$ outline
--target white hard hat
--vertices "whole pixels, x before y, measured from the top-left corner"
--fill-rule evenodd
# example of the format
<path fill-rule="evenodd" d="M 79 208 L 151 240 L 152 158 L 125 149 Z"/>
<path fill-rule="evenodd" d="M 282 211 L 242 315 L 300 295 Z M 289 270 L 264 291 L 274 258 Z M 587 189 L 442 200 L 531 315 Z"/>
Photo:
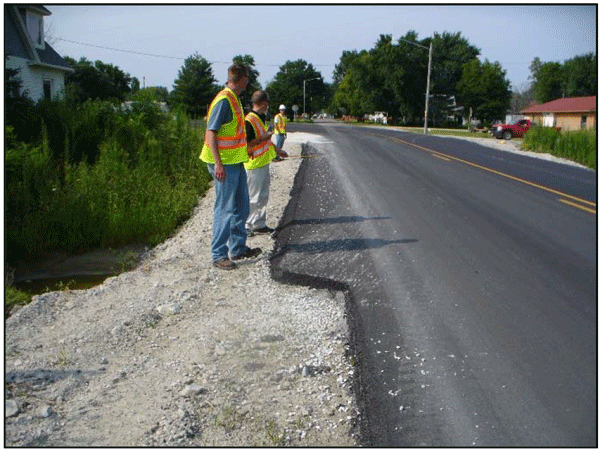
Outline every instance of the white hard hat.
<path fill-rule="evenodd" d="M 285 105 L 281 104 L 279 107 L 279 110 L 286 110 L 286 109 Z"/>

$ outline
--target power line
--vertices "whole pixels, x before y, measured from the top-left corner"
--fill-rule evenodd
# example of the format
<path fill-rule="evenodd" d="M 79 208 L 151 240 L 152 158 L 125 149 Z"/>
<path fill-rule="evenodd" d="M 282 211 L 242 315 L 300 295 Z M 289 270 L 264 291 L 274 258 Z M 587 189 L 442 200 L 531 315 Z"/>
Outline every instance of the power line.
<path fill-rule="evenodd" d="M 87 46 L 120 52 L 130 53 L 134 54 L 147 56 L 159 58 L 165 58 L 172 59 L 185 60 L 186 58 L 182 57 L 170 56 L 153 54 L 129 50 L 115 48 L 86 43 L 57 37 L 56 39 L 62 41 Z M 231 64 L 231 61 L 212 61 L 208 63 L 215 64 Z M 282 66 L 277 64 L 263 64 L 259 66 L 277 67 Z M 335 66 L 332 64 L 313 64 L 313 66 Z"/>

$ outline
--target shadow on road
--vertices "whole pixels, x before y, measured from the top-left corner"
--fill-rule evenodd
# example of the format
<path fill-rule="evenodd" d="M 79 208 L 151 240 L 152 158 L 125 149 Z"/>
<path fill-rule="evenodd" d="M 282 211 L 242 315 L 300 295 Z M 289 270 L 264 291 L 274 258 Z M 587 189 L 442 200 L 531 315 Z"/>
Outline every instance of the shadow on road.
<path fill-rule="evenodd" d="M 349 239 L 340 239 L 310 242 L 306 243 L 294 243 L 286 244 L 272 257 L 274 258 L 289 253 L 300 253 L 313 254 L 326 252 L 347 251 L 355 251 L 379 248 L 392 244 L 407 244 L 419 241 L 415 239 L 392 240 L 374 239 L 351 238 Z"/>
<path fill-rule="evenodd" d="M 328 218 L 323 218 L 305 219 L 293 220 L 280 226 L 277 230 L 281 231 L 289 227 L 299 225 L 314 225 L 329 224 L 346 223 L 361 222 L 375 220 L 383 220 L 392 219 L 389 217 L 376 217 L 368 218 L 361 216 L 338 216 L 340 217 Z"/>

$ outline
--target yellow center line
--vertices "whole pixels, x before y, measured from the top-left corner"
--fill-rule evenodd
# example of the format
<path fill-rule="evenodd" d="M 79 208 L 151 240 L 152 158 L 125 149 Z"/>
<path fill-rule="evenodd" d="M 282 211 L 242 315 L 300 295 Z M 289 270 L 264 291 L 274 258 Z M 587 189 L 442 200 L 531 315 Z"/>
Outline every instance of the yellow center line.
<path fill-rule="evenodd" d="M 450 161 L 450 159 L 441 155 L 440 155 L 436 153 L 432 153 L 432 157 L 433 156 L 440 159 L 447 161 Z"/>
<path fill-rule="evenodd" d="M 390 137 L 386 137 L 398 143 L 409 145 L 438 155 L 448 158 L 448 160 L 454 160 L 501 176 L 544 190 L 548 192 L 580 202 L 591 206 L 596 207 L 596 203 L 585 200 L 547 187 L 505 173 L 483 166 L 449 155 L 399 139 Z"/>
<path fill-rule="evenodd" d="M 562 199 L 558 199 L 558 201 L 583 210 L 591 213 L 596 214 L 596 210 L 577 204 L 567 200 Z"/>

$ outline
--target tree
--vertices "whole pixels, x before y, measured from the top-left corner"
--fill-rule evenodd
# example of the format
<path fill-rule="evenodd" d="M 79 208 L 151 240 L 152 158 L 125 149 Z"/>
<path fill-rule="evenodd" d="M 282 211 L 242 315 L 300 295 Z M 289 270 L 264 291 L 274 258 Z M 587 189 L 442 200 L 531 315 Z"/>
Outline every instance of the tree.
<path fill-rule="evenodd" d="M 460 32 L 452 33 L 445 32 L 441 34 L 434 33 L 433 42 L 432 81 L 432 88 L 435 93 L 450 96 L 456 95 L 456 88 L 461 79 L 464 66 L 480 55 L 480 49 L 470 44 L 466 38 L 462 37 Z"/>
<path fill-rule="evenodd" d="M 536 101 L 541 104 L 563 97 L 564 92 L 563 87 L 562 65 L 557 62 L 541 63 L 537 57 L 532 64 L 532 73 L 534 81 L 533 85 L 533 89 Z"/>
<path fill-rule="evenodd" d="M 565 61 L 563 65 L 558 62 L 542 62 L 537 56 L 532 62 L 530 66 L 530 74 L 529 79 L 533 81 L 532 84 L 536 102 L 540 104 L 564 97 L 593 96 L 597 94 L 597 56 L 592 53 L 588 53 Z"/>
<path fill-rule="evenodd" d="M 457 86 L 457 95 L 459 103 L 464 105 L 467 113 L 471 107 L 475 116 L 479 119 L 485 122 L 490 122 L 495 120 L 504 118 L 507 110 L 510 104 L 510 83 L 506 78 L 506 72 L 498 62 L 490 63 L 487 59 L 482 64 L 479 59 L 475 59 L 464 65 L 463 74 L 460 81 Z"/>
<path fill-rule="evenodd" d="M 391 35 L 381 35 L 373 49 L 366 51 L 344 51 L 334 71 L 334 106 L 354 115 L 361 115 L 375 111 L 386 111 L 389 115 L 403 117 L 408 122 L 420 121 L 423 117 L 427 80 L 429 44 L 433 42 L 433 56 L 430 94 L 437 94 L 441 104 L 440 110 L 444 110 L 443 99 L 456 94 L 456 86 L 462 77 L 463 65 L 479 55 L 479 49 L 471 45 L 458 33 L 453 34 L 445 32 L 441 35 L 435 33 L 433 37 L 420 40 L 416 31 L 411 30 L 394 42 Z"/>
<path fill-rule="evenodd" d="M 315 79 L 306 82 L 306 108 L 307 112 L 313 112 L 324 108 L 328 106 L 330 100 L 329 95 L 330 91 L 324 83 L 322 75 L 310 64 L 305 61 L 300 59 L 295 61 L 287 61 L 282 65 L 272 81 L 268 83 L 266 90 L 269 94 L 270 104 L 269 110 L 272 114 L 276 112 L 280 104 L 286 105 L 288 112 L 295 103 L 302 111 L 304 100 L 304 81 L 310 79 Z"/>
<path fill-rule="evenodd" d="M 563 82 L 563 89 L 566 97 L 596 96 L 598 87 L 597 56 L 591 53 L 578 56 L 564 62 L 562 70 Z"/>
<path fill-rule="evenodd" d="M 112 100 L 123 101 L 131 90 L 130 84 L 132 80 L 129 74 L 124 72 L 116 66 L 105 63 L 99 60 L 93 63 L 84 57 L 77 61 L 67 56 L 65 59 L 74 69 L 74 73 L 68 73 L 65 78 L 65 90 L 67 94 L 67 100 L 76 103 L 81 103 L 89 99 Z"/>
<path fill-rule="evenodd" d="M 233 58 L 233 63 L 245 65 L 248 70 L 249 76 L 249 82 L 247 88 L 239 97 L 242 104 L 246 111 L 250 111 L 252 107 L 251 96 L 257 90 L 262 89 L 260 82 L 258 81 L 258 77 L 260 74 L 255 67 L 255 61 L 253 57 L 249 55 L 238 55 Z"/>
<path fill-rule="evenodd" d="M 175 80 L 171 94 L 171 102 L 176 105 L 181 105 L 192 117 L 205 116 L 212 100 L 219 90 L 217 83 L 212 70 L 211 64 L 197 53 L 196 53 L 186 59 L 182 67 L 178 73 L 178 78 Z"/>

